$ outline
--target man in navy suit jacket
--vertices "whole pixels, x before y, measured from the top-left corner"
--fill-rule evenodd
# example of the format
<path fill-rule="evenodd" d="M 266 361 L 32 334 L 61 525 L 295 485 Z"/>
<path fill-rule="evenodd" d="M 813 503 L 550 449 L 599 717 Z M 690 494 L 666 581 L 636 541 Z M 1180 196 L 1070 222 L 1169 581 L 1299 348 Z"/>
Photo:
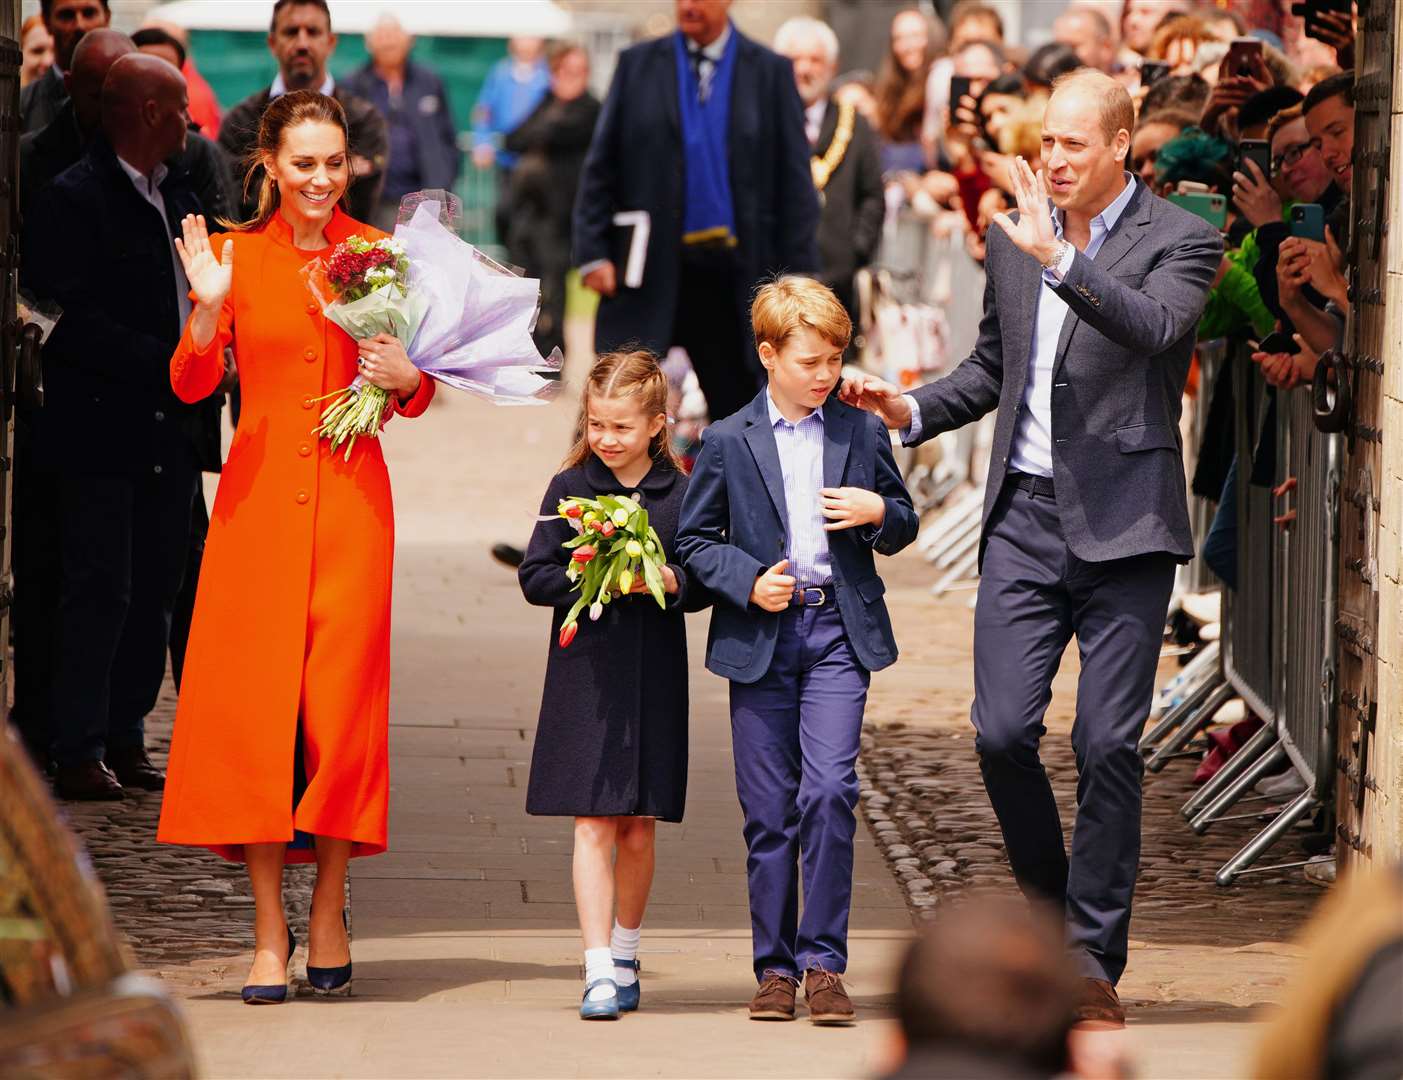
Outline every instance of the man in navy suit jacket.
<path fill-rule="evenodd" d="M 895 554 L 914 539 L 918 520 L 895 466 L 890 438 L 877 419 L 831 398 L 851 331 L 850 318 L 830 289 L 810 279 L 785 278 L 761 288 L 754 304 L 753 328 L 770 384 L 743 410 L 709 427 L 682 508 L 676 545 L 684 564 L 717 598 L 707 649 L 707 668 L 731 680 L 731 711 L 737 787 L 744 815 L 755 974 L 760 986 L 749 1008 L 752 1019 L 794 1019 L 795 986 L 802 975 L 811 1018 L 818 1023 L 851 1021 L 854 1013 L 839 977 L 845 971 L 858 786 L 855 767 L 870 672 L 894 663 L 897 651 L 872 553 Z M 804 913 L 798 917 L 799 862 L 802 858 Z"/>
<path fill-rule="evenodd" d="M 742 408 L 752 397 L 763 376 L 748 331 L 749 300 L 760 280 L 777 272 L 817 272 L 818 203 L 812 180 L 802 110 L 789 61 L 740 34 L 727 18 L 728 0 L 677 0 L 678 32 L 628 48 L 621 54 L 581 177 L 574 211 L 573 258 L 587 285 L 603 296 L 596 323 L 596 350 L 603 353 L 633 342 L 662 355 L 674 344 L 687 350 L 715 420 Z M 630 275 L 630 245 L 638 227 L 615 225 L 615 214 L 646 211 L 648 234 L 640 281 Z"/>

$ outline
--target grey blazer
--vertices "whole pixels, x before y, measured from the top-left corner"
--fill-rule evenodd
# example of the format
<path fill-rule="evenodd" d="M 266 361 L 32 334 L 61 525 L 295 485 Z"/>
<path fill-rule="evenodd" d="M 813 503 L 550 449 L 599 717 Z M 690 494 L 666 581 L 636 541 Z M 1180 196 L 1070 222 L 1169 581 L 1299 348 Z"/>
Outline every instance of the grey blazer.
<path fill-rule="evenodd" d="M 1137 178 L 1135 194 L 1093 260 L 1078 252 L 1057 292 L 1070 307 L 1059 338 L 1051 397 L 1055 495 L 1065 540 L 1077 558 L 1095 562 L 1165 551 L 1184 561 L 1193 556 L 1178 422 L 1198 324 L 1223 253 L 1223 240 L 1209 223 L 1153 194 Z M 995 226 L 988 233 L 983 315 L 974 352 L 946 377 L 911 392 L 920 408 L 920 441 L 998 410 L 983 515 L 984 530 L 1004 482 L 1028 377 L 1042 271 Z"/>

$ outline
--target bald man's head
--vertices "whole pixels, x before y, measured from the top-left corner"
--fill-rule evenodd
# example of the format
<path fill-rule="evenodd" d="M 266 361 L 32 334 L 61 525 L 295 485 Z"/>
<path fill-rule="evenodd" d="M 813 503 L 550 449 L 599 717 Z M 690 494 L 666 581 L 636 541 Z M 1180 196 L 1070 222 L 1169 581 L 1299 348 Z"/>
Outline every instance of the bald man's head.
<path fill-rule="evenodd" d="M 119 156 L 148 175 L 160 162 L 185 148 L 188 100 L 185 80 L 178 70 L 162 58 L 133 51 L 117 59 L 108 72 L 102 91 L 101 126 L 105 135 Z"/>
<path fill-rule="evenodd" d="M 90 31 L 84 36 L 75 49 L 70 70 L 65 76 L 65 84 L 72 100 L 80 130 L 86 138 L 98 129 L 101 119 L 101 99 L 104 82 L 111 67 L 121 57 L 136 50 L 128 35 L 105 28 Z"/>

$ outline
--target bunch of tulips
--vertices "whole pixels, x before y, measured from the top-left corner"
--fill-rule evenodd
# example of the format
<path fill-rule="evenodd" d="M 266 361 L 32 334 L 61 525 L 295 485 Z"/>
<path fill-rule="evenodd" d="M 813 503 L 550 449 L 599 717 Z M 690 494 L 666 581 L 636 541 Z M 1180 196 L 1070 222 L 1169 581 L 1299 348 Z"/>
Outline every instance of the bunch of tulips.
<path fill-rule="evenodd" d="M 560 501 L 556 512 L 570 523 L 578 534 L 562 545 L 572 553 L 566 573 L 580 594 L 566 615 L 557 639 L 562 648 L 571 644 L 578 630 L 578 616 L 587 609 L 591 620 L 599 620 L 606 604 L 635 590 L 635 583 L 641 581 L 660 608 L 665 606 L 664 580 L 661 571 L 666 559 L 662 544 L 649 523 L 647 511 L 629 497 L 603 495 L 597 498 L 571 497 Z"/>

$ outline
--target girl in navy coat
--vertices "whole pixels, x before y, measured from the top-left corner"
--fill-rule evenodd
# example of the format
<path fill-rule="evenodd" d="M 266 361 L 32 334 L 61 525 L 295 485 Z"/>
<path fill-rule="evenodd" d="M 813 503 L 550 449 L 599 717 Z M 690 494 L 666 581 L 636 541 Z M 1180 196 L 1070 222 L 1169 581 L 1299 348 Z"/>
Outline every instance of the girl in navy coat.
<path fill-rule="evenodd" d="M 556 510 L 562 498 L 628 494 L 641 503 L 667 554 L 671 554 L 687 478 L 671 447 L 666 417 L 667 381 L 652 353 L 640 351 L 602 355 L 590 373 L 582 406 L 581 438 L 549 485 L 518 579 L 529 603 L 553 607 L 550 650 L 527 795 L 527 813 L 576 817 L 573 880 L 585 948 L 586 986 L 581 1018 L 609 1020 L 638 1007 L 637 952 L 641 923 L 653 874 L 655 820 L 681 821 L 685 802 L 688 746 L 687 652 L 683 613 L 706 606 L 706 592 L 692 585 L 677 561 L 664 566 L 666 609 L 660 609 L 639 580 L 628 595 L 605 606 L 599 620 L 580 619 L 575 638 L 562 648 L 558 632 L 577 595 L 565 573 L 571 554 L 562 545 L 576 534 Z"/>

